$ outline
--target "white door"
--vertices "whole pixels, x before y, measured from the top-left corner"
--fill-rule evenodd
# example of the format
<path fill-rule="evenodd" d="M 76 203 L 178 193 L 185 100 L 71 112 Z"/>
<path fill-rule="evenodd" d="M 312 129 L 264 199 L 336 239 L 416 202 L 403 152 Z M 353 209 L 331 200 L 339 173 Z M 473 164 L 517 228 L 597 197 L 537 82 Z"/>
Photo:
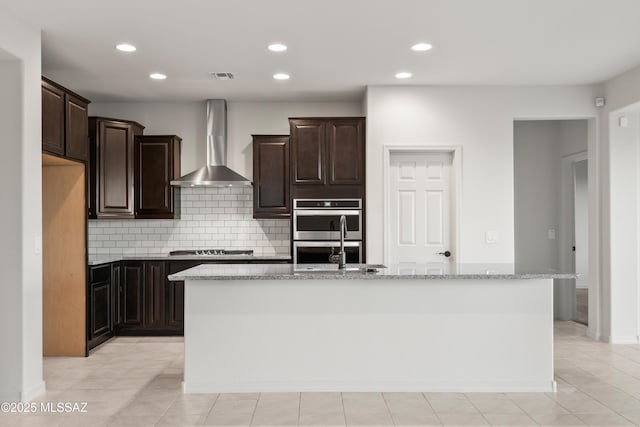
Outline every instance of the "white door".
<path fill-rule="evenodd" d="M 450 228 L 452 223 L 451 192 L 452 153 L 406 152 L 390 152 L 389 215 L 389 243 L 388 251 L 390 263 L 426 263 L 449 264 L 456 256 L 452 253 Z M 449 257 L 444 255 L 450 253 Z"/>

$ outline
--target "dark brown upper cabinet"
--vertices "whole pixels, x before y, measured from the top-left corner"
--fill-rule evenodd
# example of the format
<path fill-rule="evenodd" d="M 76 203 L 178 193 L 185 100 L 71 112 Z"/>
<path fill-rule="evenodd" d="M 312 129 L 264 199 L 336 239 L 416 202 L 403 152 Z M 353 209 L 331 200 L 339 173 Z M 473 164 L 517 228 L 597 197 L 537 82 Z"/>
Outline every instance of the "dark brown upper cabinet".
<path fill-rule="evenodd" d="M 88 129 L 88 105 L 90 101 L 43 77 L 42 82 L 42 148 L 45 152 L 81 161 L 87 161 L 89 156 Z"/>
<path fill-rule="evenodd" d="M 289 118 L 291 137 L 291 190 L 293 198 L 318 197 L 364 197 L 365 171 L 365 117 L 333 117 L 331 118 Z"/>
<path fill-rule="evenodd" d="M 292 146 L 292 183 L 304 185 L 313 184 L 324 184 L 326 181 L 326 149 L 325 145 L 326 137 L 326 122 L 320 119 L 290 119 L 290 127 Z"/>
<path fill-rule="evenodd" d="M 135 137 L 134 193 L 135 197 L 135 218 L 166 218 L 170 219 L 176 217 L 176 199 L 179 195 L 179 188 L 171 186 L 169 182 L 180 177 L 180 158 L 181 138 L 174 135 L 145 135 Z"/>
<path fill-rule="evenodd" d="M 89 210 L 89 218 L 134 218 L 134 137 L 143 133 L 144 127 L 136 122 L 98 117 L 89 117 L 90 157 Z"/>
<path fill-rule="evenodd" d="M 364 123 L 363 119 L 338 119 L 330 120 L 327 124 L 328 174 L 328 183 L 331 185 L 360 185 L 364 183 L 364 172 L 363 168 L 364 160 Z"/>
<path fill-rule="evenodd" d="M 253 201 L 254 205 L 253 218 L 283 218 L 290 217 L 291 213 L 289 190 L 289 135 L 253 135 L 253 186 L 254 194 Z"/>

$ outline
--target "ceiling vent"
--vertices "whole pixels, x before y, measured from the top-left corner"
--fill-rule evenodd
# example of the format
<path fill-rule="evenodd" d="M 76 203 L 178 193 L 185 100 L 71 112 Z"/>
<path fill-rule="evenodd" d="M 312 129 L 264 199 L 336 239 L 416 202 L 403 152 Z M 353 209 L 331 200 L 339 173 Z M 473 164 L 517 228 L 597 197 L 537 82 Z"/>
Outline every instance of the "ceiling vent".
<path fill-rule="evenodd" d="M 229 80 L 234 79 L 234 75 L 232 73 L 228 72 L 212 72 L 210 73 L 214 79 L 221 80 Z"/>

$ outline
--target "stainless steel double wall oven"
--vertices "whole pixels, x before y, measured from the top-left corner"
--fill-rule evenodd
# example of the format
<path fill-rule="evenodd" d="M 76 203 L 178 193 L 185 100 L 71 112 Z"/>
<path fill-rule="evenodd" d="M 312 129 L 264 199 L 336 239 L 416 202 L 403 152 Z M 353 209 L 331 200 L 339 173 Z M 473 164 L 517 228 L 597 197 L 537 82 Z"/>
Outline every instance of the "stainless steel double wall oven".
<path fill-rule="evenodd" d="M 293 249 L 293 263 L 330 263 L 330 256 L 338 253 L 340 245 L 340 216 L 345 215 L 347 226 L 344 245 L 347 259 L 347 263 L 361 263 L 363 259 L 363 228 L 362 199 L 293 199 L 292 231 Z"/>

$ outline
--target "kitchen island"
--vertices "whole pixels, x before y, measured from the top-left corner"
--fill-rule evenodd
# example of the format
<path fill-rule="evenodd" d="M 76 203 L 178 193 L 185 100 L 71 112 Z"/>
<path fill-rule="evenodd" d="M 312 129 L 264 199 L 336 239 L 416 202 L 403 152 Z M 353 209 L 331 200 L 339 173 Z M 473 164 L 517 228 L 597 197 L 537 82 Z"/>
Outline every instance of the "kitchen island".
<path fill-rule="evenodd" d="M 169 276 L 169 280 L 185 280 L 185 358 L 184 389 L 186 393 L 298 391 L 551 391 L 555 389 L 553 369 L 553 279 L 576 277 L 570 274 L 523 271 L 504 265 L 477 265 L 451 266 L 407 264 L 382 268 L 349 265 L 350 270 L 338 271 L 335 265 L 253 264 L 202 265 Z"/>

